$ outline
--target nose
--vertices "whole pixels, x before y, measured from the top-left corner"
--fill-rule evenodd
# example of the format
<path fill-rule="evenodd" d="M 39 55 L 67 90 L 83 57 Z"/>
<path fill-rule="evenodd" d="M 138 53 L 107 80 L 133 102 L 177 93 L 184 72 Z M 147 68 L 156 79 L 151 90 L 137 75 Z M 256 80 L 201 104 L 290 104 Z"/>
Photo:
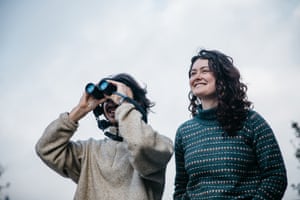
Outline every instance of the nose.
<path fill-rule="evenodd" d="M 194 80 L 199 79 L 200 81 L 203 77 L 203 73 L 200 72 L 202 71 L 196 71 L 198 72 L 194 72 L 192 76 L 191 75 L 190 80 Z"/>

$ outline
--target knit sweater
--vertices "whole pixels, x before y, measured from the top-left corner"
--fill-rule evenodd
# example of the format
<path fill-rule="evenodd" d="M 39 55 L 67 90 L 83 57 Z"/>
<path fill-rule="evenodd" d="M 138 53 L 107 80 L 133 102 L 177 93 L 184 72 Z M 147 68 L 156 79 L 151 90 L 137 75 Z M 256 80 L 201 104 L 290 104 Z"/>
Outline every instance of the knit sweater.
<path fill-rule="evenodd" d="M 98 140 L 92 139 L 84 141 L 71 141 L 72 136 L 78 127 L 78 124 L 70 120 L 67 113 L 61 114 L 59 118 L 51 123 L 46 129 L 36 146 L 36 151 L 43 161 L 51 168 L 63 176 L 71 178 L 78 185 L 73 199 L 80 200 L 158 200 L 162 199 L 165 181 L 165 173 L 167 164 L 171 157 L 173 150 L 173 145 L 171 139 L 159 134 L 141 119 L 141 114 L 133 108 L 132 104 L 124 103 L 118 107 L 115 114 L 119 124 L 119 133 L 124 139 L 123 143 L 109 139 Z"/>
<path fill-rule="evenodd" d="M 278 200 L 282 198 L 287 186 L 287 177 L 284 163 L 280 149 L 272 130 L 263 117 L 253 110 L 249 111 L 247 118 L 242 129 L 238 131 L 236 136 L 227 136 L 216 119 L 216 109 L 203 110 L 199 109 L 198 115 L 182 124 L 177 131 L 175 141 L 175 154 L 176 170 L 174 199 L 179 200 L 194 199 L 227 199 Z"/>

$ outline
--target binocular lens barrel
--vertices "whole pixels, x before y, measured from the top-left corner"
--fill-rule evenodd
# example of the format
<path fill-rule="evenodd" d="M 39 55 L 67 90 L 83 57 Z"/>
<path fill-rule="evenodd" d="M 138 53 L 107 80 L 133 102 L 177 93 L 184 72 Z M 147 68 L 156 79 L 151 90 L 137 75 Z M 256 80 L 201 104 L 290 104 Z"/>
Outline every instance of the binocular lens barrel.
<path fill-rule="evenodd" d="M 104 91 L 108 86 L 110 84 L 106 81 L 101 81 L 99 84 L 99 86 L 100 90 Z"/>
<path fill-rule="evenodd" d="M 91 83 L 88 83 L 85 88 L 85 91 L 89 94 L 93 96 L 93 97 L 97 99 L 101 99 L 105 97 L 104 96 L 102 92 L 98 90 L 98 89 L 95 84 Z"/>
<path fill-rule="evenodd" d="M 117 90 L 117 87 L 111 83 L 110 83 L 104 79 L 105 80 L 100 81 L 98 86 L 99 90 L 103 92 L 105 94 L 110 96 L 111 94 Z"/>
<path fill-rule="evenodd" d="M 90 94 L 95 90 L 95 85 L 92 83 L 88 83 L 90 84 L 87 84 L 86 88 L 86 92 Z"/>
<path fill-rule="evenodd" d="M 109 96 L 118 89 L 117 88 L 115 85 L 114 85 L 110 83 L 104 79 L 100 81 L 98 85 L 96 85 L 92 83 L 88 83 L 85 88 L 85 91 L 89 94 L 93 96 L 93 97 L 97 99 L 101 99 L 104 98 L 104 94 Z"/>

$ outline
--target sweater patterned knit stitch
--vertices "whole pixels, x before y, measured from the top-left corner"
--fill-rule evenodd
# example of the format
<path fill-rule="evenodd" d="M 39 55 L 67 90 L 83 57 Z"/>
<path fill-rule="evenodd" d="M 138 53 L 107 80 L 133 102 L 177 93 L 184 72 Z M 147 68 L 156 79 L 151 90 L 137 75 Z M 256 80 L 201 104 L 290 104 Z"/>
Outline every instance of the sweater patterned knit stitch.
<path fill-rule="evenodd" d="M 199 109 L 198 115 L 182 124 L 177 131 L 175 141 L 175 149 L 176 171 L 174 199 L 253 199 L 274 200 L 281 199 L 287 186 L 287 179 L 285 165 L 277 142 L 272 130 L 265 120 L 256 111 L 250 110 L 242 130 L 238 131 L 236 136 L 227 136 L 219 124 L 216 119 L 216 109 L 203 110 Z"/>

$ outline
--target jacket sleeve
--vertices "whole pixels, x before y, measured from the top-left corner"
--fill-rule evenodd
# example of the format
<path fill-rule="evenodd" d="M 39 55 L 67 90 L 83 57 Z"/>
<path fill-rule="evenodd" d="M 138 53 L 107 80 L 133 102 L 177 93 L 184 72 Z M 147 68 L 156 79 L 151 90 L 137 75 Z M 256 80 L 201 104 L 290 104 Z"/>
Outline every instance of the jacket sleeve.
<path fill-rule="evenodd" d="M 119 132 L 123 137 L 125 142 L 127 143 L 130 154 L 130 161 L 132 165 L 139 173 L 143 177 L 148 180 L 157 182 L 164 183 L 164 175 L 167 164 L 172 156 L 173 150 L 173 145 L 172 141 L 168 138 L 164 136 L 157 133 L 150 125 L 145 123 L 142 119 L 142 116 L 140 112 L 136 110 L 132 104 L 125 102 L 119 106 L 116 111 L 116 118 L 119 124 Z"/>
<path fill-rule="evenodd" d="M 276 140 L 275 136 L 272 130 L 265 120 L 257 113 L 255 113 L 251 116 L 254 133 L 254 149 L 256 153 L 257 160 L 261 173 L 261 184 L 257 191 L 254 199 L 267 199 L 277 200 L 282 199 L 287 186 L 287 176 L 283 158 L 278 144 Z"/>
<path fill-rule="evenodd" d="M 62 176 L 71 178 L 75 182 L 77 183 L 80 172 L 81 164 L 80 166 L 81 161 L 83 148 L 81 143 L 70 142 L 70 139 L 77 128 L 78 124 L 70 120 L 67 113 L 63 113 L 58 118 L 48 125 L 44 132 L 42 136 L 37 143 L 35 147 L 38 155 L 47 165 Z"/>

